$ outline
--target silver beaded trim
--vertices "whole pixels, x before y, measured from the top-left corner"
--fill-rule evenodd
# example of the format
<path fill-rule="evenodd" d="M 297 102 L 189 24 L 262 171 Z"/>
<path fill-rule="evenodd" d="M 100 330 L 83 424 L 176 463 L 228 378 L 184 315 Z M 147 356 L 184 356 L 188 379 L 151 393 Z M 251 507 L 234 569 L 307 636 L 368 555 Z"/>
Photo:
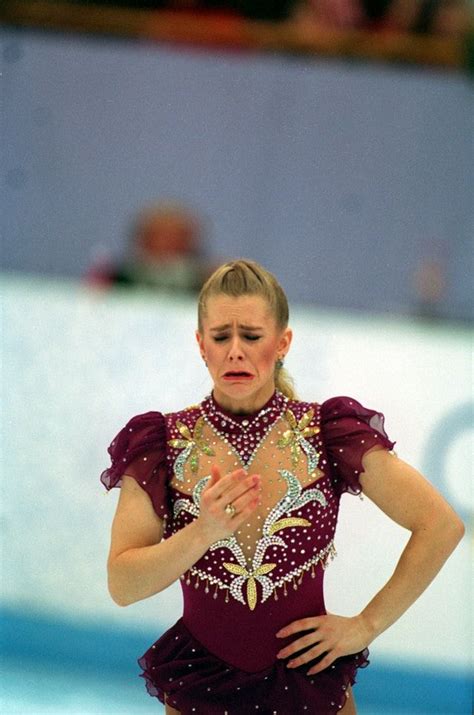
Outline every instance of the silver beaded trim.
<path fill-rule="evenodd" d="M 208 412 L 205 412 L 203 406 L 201 406 L 201 412 L 205 418 L 208 414 L 219 419 L 222 422 L 231 424 L 242 431 L 245 432 L 268 413 L 279 408 L 277 405 L 273 405 L 263 408 L 257 413 L 253 415 L 250 420 L 245 419 L 240 422 L 225 414 L 218 409 L 212 401 L 211 395 L 208 395 L 203 402 L 209 404 Z M 285 409 L 288 402 L 288 398 L 280 392 L 276 391 L 276 397 L 280 403 L 280 406 L 278 418 Z"/>
<path fill-rule="evenodd" d="M 322 563 L 323 569 L 327 567 L 329 560 L 333 560 L 337 554 L 336 548 L 333 540 L 331 540 L 325 548 L 320 551 L 304 564 L 294 569 L 276 581 L 274 583 L 275 588 L 283 586 L 285 582 L 288 583 L 299 577 L 304 573 L 310 570 L 312 566 L 316 566 L 318 563 Z"/>
<path fill-rule="evenodd" d="M 299 587 L 294 580 L 300 581 L 302 576 L 320 563 L 326 568 L 329 561 L 334 559 L 337 554 L 333 539 L 331 540 L 325 548 L 321 550 L 305 563 L 289 572 L 282 577 L 273 582 L 268 577 L 264 577 L 266 582 L 262 586 L 263 593 L 261 600 L 262 603 L 279 588 L 283 588 L 292 582 L 295 590 Z M 181 575 L 180 579 L 185 582 L 187 586 L 191 585 L 191 578 L 197 579 L 194 584 L 195 589 L 199 587 L 199 582 L 203 581 L 215 587 L 215 591 L 213 597 L 217 599 L 218 591 L 225 591 L 232 596 L 236 600 L 247 606 L 247 604 L 240 591 L 240 583 L 238 588 L 233 587 L 236 579 L 229 585 L 223 582 L 221 579 L 193 566 L 186 573 Z M 206 586 L 206 594 L 211 590 Z M 261 577 L 255 579 L 260 581 Z"/>
<path fill-rule="evenodd" d="M 239 422 L 218 410 L 210 400 L 210 396 L 208 396 L 201 406 L 201 413 L 205 421 L 215 434 L 220 439 L 235 453 L 242 467 L 248 469 L 251 465 L 263 441 L 271 429 L 278 420 L 282 418 L 289 402 L 288 398 L 281 393 L 277 391 L 278 404 L 263 408 L 249 420 L 245 420 Z M 222 433 L 210 417 L 220 419 L 222 428 L 228 424 L 235 427 L 246 435 L 250 427 L 254 428 L 258 423 L 258 432 L 255 436 L 255 446 L 248 459 L 245 459 L 226 434 Z M 266 415 L 273 412 L 275 417 L 270 422 L 266 423 Z M 207 413 L 204 407 L 210 404 Z"/>

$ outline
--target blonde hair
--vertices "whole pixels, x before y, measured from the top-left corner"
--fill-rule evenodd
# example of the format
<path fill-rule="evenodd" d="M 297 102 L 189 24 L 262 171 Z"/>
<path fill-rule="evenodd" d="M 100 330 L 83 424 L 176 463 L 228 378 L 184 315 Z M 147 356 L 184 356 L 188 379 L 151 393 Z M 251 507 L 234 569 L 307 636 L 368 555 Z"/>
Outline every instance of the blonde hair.
<path fill-rule="evenodd" d="M 202 334 L 202 324 L 206 311 L 207 302 L 210 297 L 224 294 L 233 297 L 240 297 L 246 295 L 254 295 L 263 297 L 268 303 L 277 323 L 279 329 L 284 330 L 288 325 L 289 313 L 288 302 L 284 292 L 274 275 L 265 269 L 255 261 L 244 259 L 239 259 L 227 263 L 219 267 L 209 278 L 203 286 L 200 292 L 198 302 L 198 329 Z M 296 399 L 293 380 L 285 368 L 275 365 L 275 384 L 278 390 L 291 399 Z"/>

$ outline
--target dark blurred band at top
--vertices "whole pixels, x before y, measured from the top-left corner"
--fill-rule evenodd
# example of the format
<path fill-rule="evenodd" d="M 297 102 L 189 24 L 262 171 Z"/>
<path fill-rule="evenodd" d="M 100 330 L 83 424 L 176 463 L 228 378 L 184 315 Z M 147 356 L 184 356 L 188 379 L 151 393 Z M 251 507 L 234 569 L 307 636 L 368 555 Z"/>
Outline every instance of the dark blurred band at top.
<path fill-rule="evenodd" d="M 280 21 L 291 19 L 328 28 L 346 28 L 442 35 L 447 36 L 461 36 L 469 29 L 469 0 L 55 0 L 64 4 L 105 6 L 157 10 L 171 10 L 179 12 L 216 13 L 233 15 L 258 20 Z"/>

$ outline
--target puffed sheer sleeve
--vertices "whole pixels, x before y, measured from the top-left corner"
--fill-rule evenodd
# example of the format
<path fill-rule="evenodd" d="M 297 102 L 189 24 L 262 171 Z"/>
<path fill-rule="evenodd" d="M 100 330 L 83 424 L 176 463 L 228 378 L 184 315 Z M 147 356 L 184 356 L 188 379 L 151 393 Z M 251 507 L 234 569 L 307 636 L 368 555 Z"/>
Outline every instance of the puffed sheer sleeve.
<path fill-rule="evenodd" d="M 123 474 L 131 476 L 149 496 L 155 511 L 159 517 L 166 519 L 170 516 L 169 498 L 167 491 L 166 440 L 166 428 L 164 416 L 159 412 L 150 412 L 133 417 L 117 435 L 110 445 L 108 451 L 111 458 L 111 466 L 102 472 L 100 479 L 108 491 L 114 487 L 120 487 Z"/>
<path fill-rule="evenodd" d="M 387 435 L 384 428 L 384 415 L 377 411 L 366 408 L 354 399 L 349 397 L 342 396 L 329 399 L 321 405 L 321 430 L 335 489 L 338 493 L 349 492 L 353 494 L 361 493 L 360 475 L 363 471 L 362 460 L 364 454 L 377 445 L 388 450 L 393 449 L 394 444 Z"/>

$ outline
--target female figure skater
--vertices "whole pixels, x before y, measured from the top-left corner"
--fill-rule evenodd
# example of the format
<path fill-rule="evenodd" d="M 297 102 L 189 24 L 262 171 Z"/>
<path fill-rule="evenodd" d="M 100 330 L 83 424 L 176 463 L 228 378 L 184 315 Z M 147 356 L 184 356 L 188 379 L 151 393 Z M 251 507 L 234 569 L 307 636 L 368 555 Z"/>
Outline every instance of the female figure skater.
<path fill-rule="evenodd" d="M 463 524 L 443 498 L 419 473 L 392 453 L 393 444 L 383 429 L 383 415 L 347 397 L 334 397 L 321 404 L 297 400 L 282 365 L 291 343 L 286 296 L 274 276 L 252 261 L 238 260 L 219 267 L 204 286 L 199 297 L 197 341 L 213 382 L 212 394 L 196 405 L 172 414 L 151 412 L 133 417 L 108 448 L 113 464 L 101 476 L 106 489 L 122 486 L 113 525 L 108 566 L 109 590 L 114 601 L 122 607 L 154 595 L 181 578 L 184 600 L 184 615 L 139 660 L 149 693 L 166 703 L 166 715 L 278 715 L 356 713 L 351 689 L 357 668 L 367 665 L 368 645 L 403 614 L 427 587 L 463 535 Z M 395 521 L 412 533 L 391 578 L 360 613 L 349 618 L 326 613 L 323 595 L 323 569 L 334 554 L 333 540 L 340 497 L 343 492 L 364 493 Z"/>

